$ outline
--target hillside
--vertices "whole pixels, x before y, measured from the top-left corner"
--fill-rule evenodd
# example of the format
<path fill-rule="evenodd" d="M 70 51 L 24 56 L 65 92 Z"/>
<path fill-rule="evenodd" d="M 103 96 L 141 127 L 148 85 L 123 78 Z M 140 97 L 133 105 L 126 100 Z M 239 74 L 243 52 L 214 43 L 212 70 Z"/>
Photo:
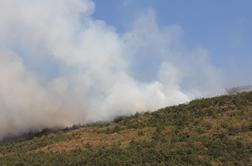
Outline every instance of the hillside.
<path fill-rule="evenodd" d="M 152 113 L 139 114 L 129 117 L 121 117 L 114 120 L 114 122 L 101 124 L 96 124 L 76 129 L 51 132 L 46 132 L 36 135 L 32 138 L 6 143 L 0 145 L 0 166 L 17 165 L 44 165 L 62 166 L 65 165 L 102 165 L 106 166 L 133 165 L 214 165 L 252 165 L 252 93 L 242 93 L 237 95 L 223 96 L 207 99 L 194 100 L 188 104 L 164 108 Z"/>

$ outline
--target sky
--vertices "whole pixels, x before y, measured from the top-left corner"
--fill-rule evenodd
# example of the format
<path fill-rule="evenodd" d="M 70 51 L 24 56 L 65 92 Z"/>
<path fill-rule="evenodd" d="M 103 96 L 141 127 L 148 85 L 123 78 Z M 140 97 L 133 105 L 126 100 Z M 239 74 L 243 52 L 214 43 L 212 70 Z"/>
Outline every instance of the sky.
<path fill-rule="evenodd" d="M 183 40 L 190 46 L 200 46 L 206 48 L 208 51 L 211 62 L 225 74 L 226 86 L 237 86 L 245 84 L 251 84 L 252 56 L 252 13 L 251 9 L 252 3 L 250 0 L 243 0 L 239 1 L 235 0 L 192 0 L 188 1 L 184 0 L 143 0 L 110 0 L 106 1 L 102 0 L 95 0 L 96 4 L 96 10 L 93 16 L 98 19 L 104 20 L 115 27 L 118 32 L 124 32 L 131 26 L 132 22 L 136 16 L 149 9 L 151 9 L 155 12 L 157 21 L 161 28 L 173 25 L 179 25 L 183 30 Z"/>
<path fill-rule="evenodd" d="M 61 128 L 70 127 L 75 124 L 83 124 L 100 121 L 109 121 L 119 116 L 133 115 L 138 112 L 154 111 L 163 107 L 185 103 L 197 98 L 208 97 L 225 94 L 225 88 L 252 84 L 251 66 L 252 66 L 251 46 L 252 42 L 252 13 L 250 9 L 252 2 L 244 0 L 186 0 L 83 0 L 0 0 L 0 140 L 9 136 L 14 136 L 31 131 L 39 131 L 45 128 Z"/>

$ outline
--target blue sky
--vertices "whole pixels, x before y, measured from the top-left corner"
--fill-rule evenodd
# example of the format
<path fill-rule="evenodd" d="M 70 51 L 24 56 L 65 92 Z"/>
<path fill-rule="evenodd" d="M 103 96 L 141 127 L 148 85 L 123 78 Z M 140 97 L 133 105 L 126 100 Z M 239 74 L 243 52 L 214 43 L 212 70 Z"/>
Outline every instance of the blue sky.
<path fill-rule="evenodd" d="M 182 27 L 184 32 L 183 39 L 187 46 L 199 46 L 208 49 L 212 64 L 221 69 L 226 76 L 226 78 L 233 82 L 233 84 L 250 84 L 252 81 L 251 77 L 252 61 L 252 9 L 251 11 L 252 1 L 248 0 L 196 0 L 192 0 L 188 1 L 184 0 L 132 0 L 95 0 L 96 5 L 96 9 L 93 17 L 106 21 L 109 25 L 113 25 L 120 34 L 128 30 L 136 16 L 145 11 L 151 9 L 155 11 L 157 21 L 160 27 L 165 27 L 176 24 Z"/>

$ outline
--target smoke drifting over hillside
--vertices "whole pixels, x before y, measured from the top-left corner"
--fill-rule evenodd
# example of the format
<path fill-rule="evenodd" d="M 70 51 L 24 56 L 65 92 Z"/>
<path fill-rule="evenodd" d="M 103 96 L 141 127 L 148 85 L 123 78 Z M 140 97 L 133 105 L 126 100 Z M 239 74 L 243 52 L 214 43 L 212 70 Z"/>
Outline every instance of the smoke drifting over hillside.
<path fill-rule="evenodd" d="M 153 11 L 146 11 L 143 15 L 137 16 L 131 29 L 122 34 L 117 33 L 114 27 L 101 20 L 93 19 L 92 14 L 95 10 L 95 3 L 89 0 L 18 0 L 0 0 L 0 139 L 8 135 L 16 135 L 29 130 L 37 130 L 50 127 L 66 127 L 74 124 L 105 120 L 110 120 L 116 116 L 127 115 L 140 111 L 154 110 L 161 107 L 185 102 L 196 97 L 215 94 L 221 86 L 217 70 L 209 63 L 207 52 L 204 48 L 187 48 L 182 41 L 183 29 L 177 25 L 161 29 L 155 21 L 155 15 Z"/>

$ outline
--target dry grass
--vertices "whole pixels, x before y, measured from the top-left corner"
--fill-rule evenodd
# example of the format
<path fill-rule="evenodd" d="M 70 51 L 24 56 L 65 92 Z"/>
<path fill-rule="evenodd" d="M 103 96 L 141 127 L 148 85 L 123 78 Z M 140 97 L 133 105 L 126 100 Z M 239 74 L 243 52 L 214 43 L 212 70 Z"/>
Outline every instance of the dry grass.
<path fill-rule="evenodd" d="M 106 148 L 110 147 L 113 145 L 118 145 L 122 148 L 127 148 L 129 143 L 132 141 L 149 141 L 151 140 L 151 136 L 154 131 L 154 128 L 144 128 L 142 129 L 131 129 L 125 130 L 118 132 L 109 134 L 103 133 L 97 133 L 97 130 L 91 129 L 82 130 L 81 133 L 77 130 L 66 133 L 66 135 L 70 135 L 79 134 L 79 138 L 77 139 L 62 141 L 56 143 L 41 147 L 29 152 L 55 152 L 68 151 L 79 148 L 84 149 L 88 146 L 89 148 L 89 146 L 93 148 L 100 146 L 102 146 Z M 143 133 L 144 134 L 139 134 L 139 133 Z"/>

